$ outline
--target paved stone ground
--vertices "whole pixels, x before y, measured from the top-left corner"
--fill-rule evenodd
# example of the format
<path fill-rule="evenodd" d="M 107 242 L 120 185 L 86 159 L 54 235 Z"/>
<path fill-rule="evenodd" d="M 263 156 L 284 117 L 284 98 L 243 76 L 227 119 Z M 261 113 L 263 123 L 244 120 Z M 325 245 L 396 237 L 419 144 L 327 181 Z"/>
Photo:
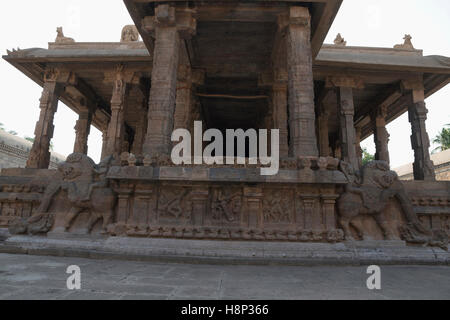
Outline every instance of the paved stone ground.
<path fill-rule="evenodd" d="M 369 291 L 366 286 L 367 276 L 365 267 L 322 266 L 318 267 L 271 266 L 231 266 L 175 264 L 52 257 L 0 254 L 0 299 L 173 299 L 342 299 L 450 299 L 450 267 L 440 266 L 382 266 L 382 291 Z M 65 273 L 68 265 L 78 265 L 81 269 L 81 281 L 82 287 L 80 291 L 69 291 L 66 286 L 66 280 L 69 275 Z"/>

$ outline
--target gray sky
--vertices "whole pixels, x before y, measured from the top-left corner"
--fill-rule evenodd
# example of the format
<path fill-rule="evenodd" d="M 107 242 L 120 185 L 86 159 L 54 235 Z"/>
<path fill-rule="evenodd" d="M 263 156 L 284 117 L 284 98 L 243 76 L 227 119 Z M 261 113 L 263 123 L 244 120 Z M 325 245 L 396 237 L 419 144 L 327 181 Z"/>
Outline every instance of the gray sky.
<path fill-rule="evenodd" d="M 122 0 L 38 0 L 25 0 L 23 1 L 3 1 L 0 5 L 0 29 L 2 33 L 0 40 L 0 52 L 6 55 L 6 50 L 19 47 L 22 49 L 35 47 L 46 48 L 48 43 L 56 38 L 56 27 L 63 26 L 66 35 L 80 42 L 99 42 L 119 41 L 122 27 L 132 22 Z M 405 33 L 411 34 L 416 48 L 423 49 L 425 55 L 439 55 L 450 56 L 450 0 L 345 0 L 325 42 L 332 43 L 337 32 L 341 32 L 350 46 L 368 46 L 389 47 L 401 43 Z M 39 115 L 39 100 L 42 89 L 36 84 L 2 59 L 0 65 L 0 122 L 4 124 L 8 130 L 14 130 L 21 136 L 34 136 L 34 128 Z M 389 148 L 393 167 L 412 162 L 413 158 L 410 142 L 410 127 L 406 114 L 387 126 L 391 136 Z M 53 142 L 55 151 L 68 156 L 72 151 L 75 137 L 73 129 L 78 116 L 60 102 L 55 119 L 55 135 Z M 450 123 L 450 85 L 426 100 L 429 111 L 427 126 L 430 138 L 434 137 L 444 125 Z M 102 140 L 100 132 L 93 128 L 89 140 L 89 154 L 95 161 L 99 160 Z M 362 143 L 369 151 L 374 152 L 373 138 L 371 137 Z"/>

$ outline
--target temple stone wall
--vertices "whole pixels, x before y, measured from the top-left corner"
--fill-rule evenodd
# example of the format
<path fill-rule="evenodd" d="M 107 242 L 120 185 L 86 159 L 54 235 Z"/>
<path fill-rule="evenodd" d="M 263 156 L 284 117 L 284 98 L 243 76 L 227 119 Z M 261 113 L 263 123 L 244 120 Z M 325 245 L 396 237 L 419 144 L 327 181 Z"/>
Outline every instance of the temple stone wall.
<path fill-rule="evenodd" d="M 15 136 L 4 131 L 0 129 L 0 170 L 6 168 L 25 168 L 28 157 L 32 144 L 32 143 L 22 138 Z M 50 165 L 49 169 L 56 169 L 58 164 L 59 163 L 65 160 L 65 157 L 56 153 L 52 153 L 51 158 Z"/>

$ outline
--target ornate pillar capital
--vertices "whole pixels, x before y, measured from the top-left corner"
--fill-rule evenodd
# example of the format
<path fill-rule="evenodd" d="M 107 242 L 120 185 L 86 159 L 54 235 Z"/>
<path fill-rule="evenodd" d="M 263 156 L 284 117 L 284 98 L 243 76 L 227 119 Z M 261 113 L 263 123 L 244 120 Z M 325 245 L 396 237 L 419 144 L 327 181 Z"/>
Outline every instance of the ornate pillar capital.
<path fill-rule="evenodd" d="M 158 28 L 176 28 L 179 33 L 179 36 L 183 39 L 189 39 L 196 34 L 197 21 L 195 17 L 196 12 L 194 9 L 180 8 L 176 8 L 168 4 L 161 4 L 156 6 L 154 16 L 147 16 L 142 21 L 142 28 L 154 38 L 156 38 L 156 33 Z"/>
<path fill-rule="evenodd" d="M 278 27 L 280 32 L 283 33 L 286 31 L 286 28 L 291 26 L 309 29 L 311 28 L 311 16 L 307 7 L 293 6 L 286 10 L 288 11 L 283 13 L 278 16 Z"/>

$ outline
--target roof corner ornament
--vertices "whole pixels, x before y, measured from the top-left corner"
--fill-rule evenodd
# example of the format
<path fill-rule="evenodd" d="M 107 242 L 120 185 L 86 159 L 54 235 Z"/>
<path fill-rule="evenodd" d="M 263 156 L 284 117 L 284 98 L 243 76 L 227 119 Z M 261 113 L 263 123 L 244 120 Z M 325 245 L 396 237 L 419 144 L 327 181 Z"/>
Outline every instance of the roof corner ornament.
<path fill-rule="evenodd" d="M 134 25 L 127 25 L 123 27 L 121 35 L 121 42 L 137 42 L 139 39 L 139 33 L 137 27 Z"/>
<path fill-rule="evenodd" d="M 347 44 L 347 43 L 343 37 L 342 37 L 340 33 L 338 33 L 334 41 L 334 44 L 337 46 L 346 46 Z"/>
<path fill-rule="evenodd" d="M 403 44 L 399 44 L 394 46 L 395 49 L 402 49 L 413 50 L 415 49 L 413 45 L 411 39 L 412 41 L 412 36 L 408 34 L 406 34 L 403 39 L 404 39 L 404 43 Z"/>
<path fill-rule="evenodd" d="M 64 36 L 63 29 L 62 27 L 57 27 L 57 36 L 55 40 L 55 43 L 62 44 L 75 43 L 75 40 L 71 38 L 67 37 Z"/>

